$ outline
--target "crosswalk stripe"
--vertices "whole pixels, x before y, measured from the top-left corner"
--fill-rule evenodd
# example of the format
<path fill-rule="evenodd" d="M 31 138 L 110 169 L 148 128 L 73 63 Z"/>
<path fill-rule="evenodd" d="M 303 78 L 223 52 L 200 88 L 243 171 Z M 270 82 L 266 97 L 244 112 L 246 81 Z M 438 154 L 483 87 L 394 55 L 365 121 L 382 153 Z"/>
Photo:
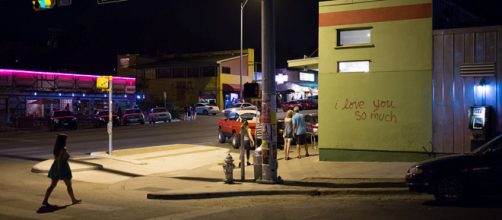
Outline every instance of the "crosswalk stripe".
<path fill-rule="evenodd" d="M 70 218 L 70 216 L 63 215 L 51 213 L 45 213 L 41 214 L 37 213 L 32 210 L 28 210 L 17 208 L 0 205 L 0 214 L 7 216 L 23 218 L 30 219 L 63 219 Z"/>

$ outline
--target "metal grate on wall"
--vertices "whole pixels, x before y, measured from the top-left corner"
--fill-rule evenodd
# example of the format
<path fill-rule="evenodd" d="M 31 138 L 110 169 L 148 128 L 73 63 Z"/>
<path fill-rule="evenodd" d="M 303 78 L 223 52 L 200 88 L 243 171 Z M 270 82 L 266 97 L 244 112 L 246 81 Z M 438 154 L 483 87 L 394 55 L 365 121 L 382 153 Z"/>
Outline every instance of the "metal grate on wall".
<path fill-rule="evenodd" d="M 487 63 L 483 64 L 464 64 L 460 65 L 460 74 L 462 77 L 475 76 L 494 76 L 496 72 L 495 69 L 495 63 Z"/>

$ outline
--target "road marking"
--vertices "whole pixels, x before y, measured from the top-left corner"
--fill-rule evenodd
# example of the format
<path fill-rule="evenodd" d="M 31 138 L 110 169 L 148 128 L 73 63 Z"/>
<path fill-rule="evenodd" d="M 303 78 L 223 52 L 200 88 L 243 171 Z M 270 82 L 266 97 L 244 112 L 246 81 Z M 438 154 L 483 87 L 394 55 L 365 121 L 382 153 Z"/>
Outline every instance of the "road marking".
<path fill-rule="evenodd" d="M 225 212 L 233 209 L 235 208 L 205 208 L 200 210 L 187 212 L 174 214 L 170 215 L 156 217 L 148 219 L 149 220 L 165 220 L 163 219 L 175 220 L 173 219 L 180 220 L 189 219 L 199 217 Z"/>
<path fill-rule="evenodd" d="M 33 210 L 31 210 L 16 208 L 0 205 L 0 214 L 14 217 L 30 219 L 63 219 L 70 218 L 70 216 L 63 215 L 51 213 L 46 213 L 40 214 L 36 212 Z"/>

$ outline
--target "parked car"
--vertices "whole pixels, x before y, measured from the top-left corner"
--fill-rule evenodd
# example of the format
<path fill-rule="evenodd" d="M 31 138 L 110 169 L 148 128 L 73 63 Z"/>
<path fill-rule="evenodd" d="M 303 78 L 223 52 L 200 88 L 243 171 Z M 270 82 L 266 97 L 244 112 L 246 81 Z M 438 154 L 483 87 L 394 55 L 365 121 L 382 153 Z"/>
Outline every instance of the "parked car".
<path fill-rule="evenodd" d="M 60 128 L 65 128 L 65 127 L 70 129 L 73 130 L 77 129 L 78 125 L 77 124 L 77 118 L 71 111 L 67 110 L 62 110 L 60 111 L 54 111 L 50 119 L 50 123 L 49 128 L 50 126 L 50 131 L 55 131 Z"/>
<path fill-rule="evenodd" d="M 210 114 L 215 115 L 220 111 L 219 107 L 208 103 L 197 103 L 195 106 L 197 114 L 201 114 L 206 115 Z"/>
<path fill-rule="evenodd" d="M 300 110 L 304 109 L 304 108 L 301 101 L 299 100 L 293 100 L 291 101 L 290 101 L 283 103 L 282 108 L 284 112 L 289 111 L 287 110 L 292 110 L 295 109 L 293 108 L 297 106 L 301 109 Z"/>
<path fill-rule="evenodd" d="M 145 119 L 144 115 L 141 111 L 140 109 L 126 109 L 123 114 L 121 119 L 122 121 L 122 125 L 126 125 L 132 123 L 138 123 L 143 124 L 145 123 Z"/>
<path fill-rule="evenodd" d="M 316 113 L 305 114 L 304 116 L 306 124 L 306 128 L 307 132 L 314 134 L 317 140 L 318 134 L 318 114 Z"/>
<path fill-rule="evenodd" d="M 313 101 L 314 100 L 309 99 L 306 99 L 302 100 L 298 100 L 301 102 L 302 108 L 303 109 L 307 110 L 310 109 L 318 109 L 318 103 Z"/>
<path fill-rule="evenodd" d="M 224 117 L 219 120 L 218 125 L 218 139 L 220 143 L 225 143 L 228 137 L 231 139 L 231 143 L 234 148 L 239 148 L 240 144 L 240 128 L 243 123 L 236 119 L 240 117 L 247 120 L 252 131 L 252 135 L 256 133 L 255 131 L 256 123 L 259 117 L 259 112 L 255 110 L 224 110 Z"/>
<path fill-rule="evenodd" d="M 258 110 L 258 107 L 250 103 L 242 102 L 238 102 L 240 103 L 235 103 L 233 104 L 228 108 L 223 111 L 228 110 Z"/>
<path fill-rule="evenodd" d="M 170 112 L 165 108 L 161 107 L 155 107 L 157 108 L 153 108 L 149 111 L 148 118 L 149 123 L 154 123 L 158 121 L 171 122 L 172 118 L 172 116 Z"/>
<path fill-rule="evenodd" d="M 93 119 L 93 120 L 94 127 L 106 127 L 108 123 L 109 119 L 109 111 L 107 110 L 98 110 L 95 115 Z M 120 120 L 118 115 L 113 112 L 112 113 L 112 120 L 113 126 L 119 126 L 120 124 Z"/>
<path fill-rule="evenodd" d="M 422 162 L 412 166 L 408 171 L 405 178 L 410 190 L 416 192 L 433 194 L 438 201 L 457 201 L 477 195 L 490 195 L 502 193 L 502 135 L 500 135 L 470 153 L 440 157 Z"/>

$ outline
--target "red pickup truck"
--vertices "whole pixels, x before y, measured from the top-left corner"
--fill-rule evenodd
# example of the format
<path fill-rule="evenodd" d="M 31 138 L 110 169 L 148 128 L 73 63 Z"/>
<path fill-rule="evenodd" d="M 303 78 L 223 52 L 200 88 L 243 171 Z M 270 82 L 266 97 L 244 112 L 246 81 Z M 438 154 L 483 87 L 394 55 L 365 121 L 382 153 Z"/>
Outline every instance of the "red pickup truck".
<path fill-rule="evenodd" d="M 255 128 L 256 128 L 256 124 L 259 118 L 259 112 L 255 110 L 229 110 L 224 112 L 224 117 L 218 121 L 218 129 L 219 133 L 218 135 L 218 139 L 220 143 L 225 143 L 227 138 L 230 138 L 232 146 L 235 148 L 239 148 L 240 144 L 240 128 L 243 123 L 236 120 L 240 117 L 247 120 L 252 131 L 253 139 L 256 133 Z"/>

